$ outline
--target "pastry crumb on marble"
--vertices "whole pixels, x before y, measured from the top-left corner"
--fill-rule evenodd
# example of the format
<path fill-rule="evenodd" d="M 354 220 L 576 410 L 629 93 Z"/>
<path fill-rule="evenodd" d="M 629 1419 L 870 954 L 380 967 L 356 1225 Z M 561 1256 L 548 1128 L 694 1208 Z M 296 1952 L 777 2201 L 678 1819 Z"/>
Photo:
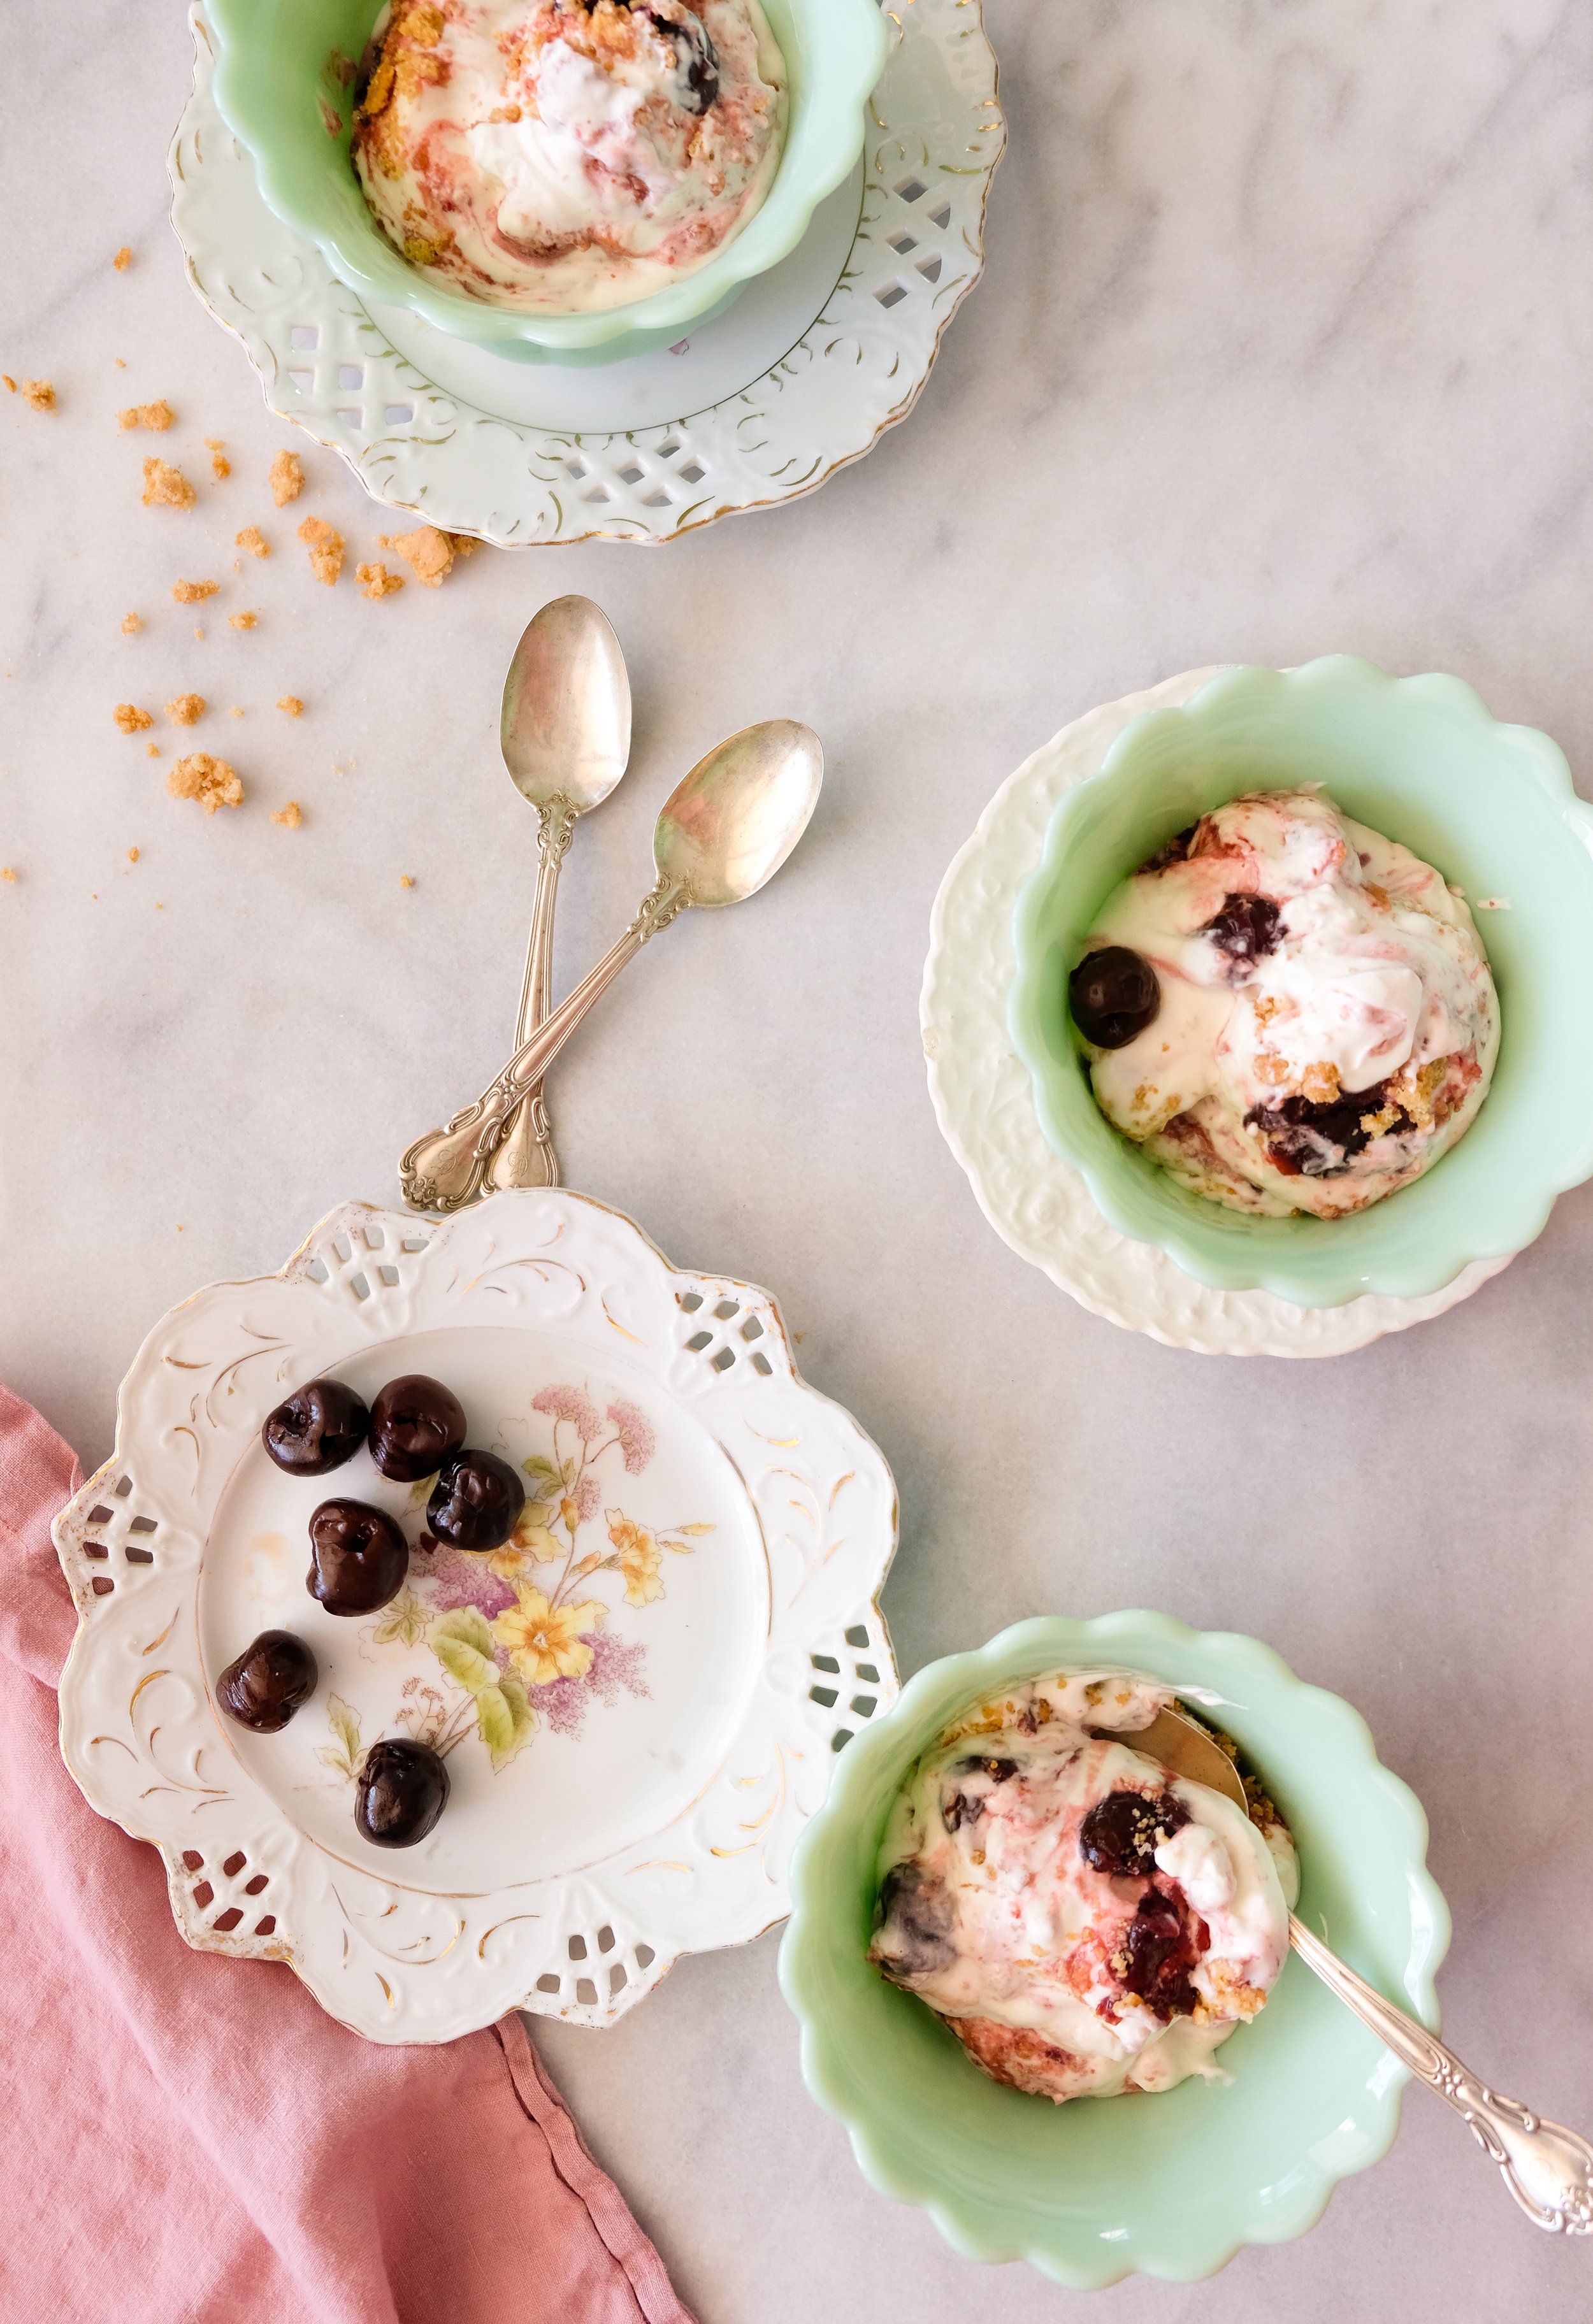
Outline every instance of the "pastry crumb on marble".
<path fill-rule="evenodd" d="M 220 584 L 213 580 L 192 582 L 181 578 L 172 585 L 171 595 L 174 601 L 181 604 L 190 604 L 201 602 L 218 593 Z"/>
<path fill-rule="evenodd" d="M 167 716 L 175 724 L 190 726 L 197 723 L 206 710 L 206 697 L 192 692 L 177 696 L 167 702 L 164 706 Z"/>
<path fill-rule="evenodd" d="M 297 801 L 290 800 L 282 809 L 273 813 L 270 818 L 273 824 L 290 828 L 296 828 L 301 825 L 303 819 L 302 810 Z"/>
<path fill-rule="evenodd" d="M 379 561 L 360 563 L 356 571 L 363 595 L 374 601 L 378 601 L 401 590 L 404 585 L 403 576 L 390 572 L 384 564 Z"/>
<path fill-rule="evenodd" d="M 295 696 L 288 695 L 278 698 L 276 705 L 279 710 L 288 716 L 296 718 L 302 714 L 304 706 L 302 700 Z"/>
<path fill-rule="evenodd" d="M 137 612 L 130 612 L 124 616 L 120 625 L 123 632 L 130 636 L 137 634 L 143 631 L 144 624 Z"/>
<path fill-rule="evenodd" d="M 140 859 L 141 851 L 138 846 L 134 845 L 127 850 L 127 861 L 131 863 L 136 863 Z"/>
<path fill-rule="evenodd" d="M 146 755 L 151 758 L 158 758 L 162 755 L 160 747 L 152 742 L 146 745 Z"/>
<path fill-rule="evenodd" d="M 152 714 L 131 703 L 121 703 L 115 706 L 113 715 L 116 724 L 124 734 L 131 734 L 153 727 L 154 721 Z"/>
<path fill-rule="evenodd" d="M 8 864 L 0 866 L 0 881 L 7 884 L 18 884 L 18 873 L 13 866 Z"/>
<path fill-rule="evenodd" d="M 343 538 L 325 519 L 312 516 L 305 519 L 298 528 L 298 537 L 308 548 L 312 573 L 317 580 L 328 586 L 335 586 L 342 567 L 345 545 Z"/>
<path fill-rule="evenodd" d="M 8 374 L 1 374 L 9 392 L 21 393 L 25 401 L 32 409 L 42 411 L 54 411 L 59 408 L 55 391 L 51 383 L 42 379 L 24 379 L 19 383 Z"/>
<path fill-rule="evenodd" d="M 153 456 L 145 458 L 143 464 L 144 487 L 142 498 L 145 507 L 168 506 L 181 509 L 192 508 L 197 497 L 195 489 L 178 467 Z"/>
<path fill-rule="evenodd" d="M 268 556 L 270 552 L 268 545 L 257 527 L 250 525 L 242 529 L 235 537 L 235 546 L 259 559 Z"/>
<path fill-rule="evenodd" d="M 412 889 L 416 885 L 415 878 L 406 873 L 399 875 L 399 883 L 402 888 Z"/>
<path fill-rule="evenodd" d="M 205 446 L 212 454 L 212 475 L 216 481 L 225 480 L 231 473 L 231 464 L 225 455 L 225 439 L 216 438 L 205 438 Z"/>
<path fill-rule="evenodd" d="M 117 413 L 118 426 L 122 430 L 142 429 L 153 432 L 165 432 L 172 426 L 175 415 L 170 404 L 162 398 L 149 403 L 123 409 Z"/>
<path fill-rule="evenodd" d="M 209 816 L 221 807 L 236 807 L 245 797 L 243 783 L 236 770 L 228 762 L 203 752 L 180 758 L 167 776 L 166 788 L 174 798 L 197 801 Z"/>
<path fill-rule="evenodd" d="M 400 555 L 410 567 L 416 580 L 426 587 L 437 588 L 450 571 L 457 554 L 469 553 L 460 547 L 459 539 L 425 524 L 411 532 L 395 536 L 379 536 L 377 546 Z"/>
<path fill-rule="evenodd" d="M 303 489 L 305 479 L 301 461 L 297 454 L 284 449 L 277 453 L 268 472 L 268 481 L 277 507 L 281 508 L 297 497 Z"/>
<path fill-rule="evenodd" d="M 253 611 L 245 610 L 228 615 L 228 626 L 236 631 L 245 632 L 254 630 L 258 625 L 258 615 Z"/>
<path fill-rule="evenodd" d="M 124 245 L 115 254 L 112 263 L 116 272 L 125 272 L 132 263 L 133 255 L 131 246 Z"/>

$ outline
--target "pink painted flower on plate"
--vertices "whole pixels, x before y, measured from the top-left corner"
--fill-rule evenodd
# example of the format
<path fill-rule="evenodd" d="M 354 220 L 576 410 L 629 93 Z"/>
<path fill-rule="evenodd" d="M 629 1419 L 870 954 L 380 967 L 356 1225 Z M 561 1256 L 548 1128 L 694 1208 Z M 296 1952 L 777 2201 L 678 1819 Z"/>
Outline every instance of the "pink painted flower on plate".
<path fill-rule="evenodd" d="M 550 1386 L 538 1392 L 533 1399 L 533 1408 L 574 1427 L 584 1442 L 589 1443 L 600 1434 L 601 1419 L 595 1404 L 586 1391 L 567 1384 Z"/>
<path fill-rule="evenodd" d="M 636 1406 L 627 1400 L 616 1400 L 607 1406 L 607 1416 L 617 1433 L 627 1472 L 637 1475 L 646 1467 L 656 1448 L 656 1437 L 653 1424 Z"/>

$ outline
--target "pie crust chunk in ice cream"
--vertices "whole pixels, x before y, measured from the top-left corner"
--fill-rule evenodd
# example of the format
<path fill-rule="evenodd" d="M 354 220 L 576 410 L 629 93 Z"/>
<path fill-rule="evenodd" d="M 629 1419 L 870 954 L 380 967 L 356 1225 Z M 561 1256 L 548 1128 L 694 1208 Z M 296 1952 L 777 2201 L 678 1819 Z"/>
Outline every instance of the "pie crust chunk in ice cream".
<path fill-rule="evenodd" d="M 1172 1688 L 1122 1674 L 1061 1674 L 970 1709 L 915 1764 L 893 1809 L 881 1854 L 876 1924 L 869 1956 L 885 1976 L 931 2006 L 990 2078 L 1053 2099 L 1167 2089 L 1193 2073 L 1214 2073 L 1212 2052 L 1264 2005 L 1289 1950 L 1288 1910 L 1298 1883 L 1292 1842 L 1268 1803 L 1257 1799 L 1254 1821 L 1230 1801 L 1135 1750 L 1131 1738 L 1174 1700 Z"/>
<path fill-rule="evenodd" d="M 1486 1095 L 1500 1038 L 1497 994 L 1468 905 L 1438 872 L 1403 847 L 1347 818 L 1318 788 L 1237 798 L 1178 836 L 1108 897 L 1069 983 L 1071 1015 L 1087 1046 L 1094 1095 L 1110 1122 L 1193 1191 L 1244 1212 L 1336 1217 L 1365 1208 L 1421 1176 L 1465 1133 Z"/>
<path fill-rule="evenodd" d="M 382 230 L 413 266 L 442 285 L 495 306 L 547 312 L 595 311 L 634 301 L 699 270 L 736 235 L 763 202 L 777 170 L 785 124 L 785 64 L 756 0 L 394 0 L 372 34 L 369 77 L 357 107 L 353 154 L 360 185 Z"/>

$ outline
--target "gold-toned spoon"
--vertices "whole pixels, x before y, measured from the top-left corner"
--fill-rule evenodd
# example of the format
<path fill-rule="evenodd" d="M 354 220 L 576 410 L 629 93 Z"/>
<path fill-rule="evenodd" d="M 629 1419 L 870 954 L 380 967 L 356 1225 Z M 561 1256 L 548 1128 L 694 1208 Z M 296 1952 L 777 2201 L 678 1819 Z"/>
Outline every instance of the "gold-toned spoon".
<path fill-rule="evenodd" d="M 515 1045 L 523 1045 L 545 1020 L 551 1007 L 551 964 L 557 885 L 576 819 L 607 799 L 626 771 L 631 738 L 631 695 L 624 657 L 610 622 L 593 601 L 574 594 L 545 604 L 527 625 L 514 650 L 504 689 L 500 732 L 504 760 L 518 791 L 538 812 L 538 876 L 523 983 Z M 476 1198 L 498 1187 L 556 1185 L 560 1176 L 541 1083 L 531 1086 L 511 1117 Z"/>
<path fill-rule="evenodd" d="M 822 783 L 823 751 L 812 730 L 797 722 L 775 720 L 748 727 L 726 740 L 695 766 L 663 805 L 654 832 L 655 883 L 620 939 L 518 1050 L 479 1099 L 408 1148 L 399 1165 L 403 1200 L 413 1209 L 452 1213 L 476 1199 L 514 1109 L 542 1077 L 595 1002 L 637 951 L 688 906 L 713 909 L 749 898 L 766 884 L 790 855 L 810 821 Z"/>
<path fill-rule="evenodd" d="M 1355 1973 L 1291 1912 L 1288 1928 L 1292 1948 L 1320 1979 L 1374 2032 L 1414 2075 L 1459 2113 L 1501 2172 L 1511 2193 L 1533 2223 L 1551 2232 L 1576 2235 L 1593 2233 L 1593 2145 L 1572 2131 L 1542 2119 L 1514 2099 L 1502 2097 L 1479 2081 L 1440 2040 Z M 1115 1738 L 1158 1760 L 1180 1775 L 1219 1792 L 1247 1812 L 1243 1785 L 1230 1758 L 1201 1727 L 1177 1711 L 1165 1710 L 1148 1728 Z"/>

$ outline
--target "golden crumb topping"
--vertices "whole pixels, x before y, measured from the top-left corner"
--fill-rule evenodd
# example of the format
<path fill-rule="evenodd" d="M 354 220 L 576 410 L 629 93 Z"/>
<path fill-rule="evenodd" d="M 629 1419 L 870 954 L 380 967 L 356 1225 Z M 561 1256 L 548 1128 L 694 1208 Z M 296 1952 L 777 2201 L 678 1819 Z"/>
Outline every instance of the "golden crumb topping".
<path fill-rule="evenodd" d="M 284 715 L 296 718 L 301 715 L 304 707 L 301 698 L 290 695 L 278 698 L 276 706 Z"/>
<path fill-rule="evenodd" d="M 154 721 L 151 714 L 130 703 L 115 705 L 113 715 L 116 724 L 124 734 L 130 734 L 153 727 Z"/>
<path fill-rule="evenodd" d="M 130 612 L 124 616 L 120 626 L 124 633 L 130 636 L 139 633 L 144 626 L 142 620 L 136 612 Z"/>
<path fill-rule="evenodd" d="M 179 759 L 167 777 L 166 789 L 174 798 L 197 800 L 209 816 L 222 806 L 236 807 L 245 797 L 242 780 L 230 763 L 202 752 Z"/>
<path fill-rule="evenodd" d="M 308 517 L 298 527 L 298 536 L 308 547 L 311 569 L 316 579 L 329 586 L 336 585 L 342 567 L 345 544 L 342 536 L 326 521 L 318 517 Z"/>
<path fill-rule="evenodd" d="M 119 428 L 124 430 L 141 429 L 163 433 L 172 426 L 175 415 L 170 405 L 163 398 L 147 404 L 122 409 L 117 415 Z"/>
<path fill-rule="evenodd" d="M 264 558 L 270 554 L 268 546 L 257 527 L 252 525 L 245 527 L 235 536 L 235 546 L 258 558 Z"/>
<path fill-rule="evenodd" d="M 125 272 L 132 263 L 133 254 L 131 247 L 124 244 L 115 254 L 112 263 L 116 271 Z"/>
<path fill-rule="evenodd" d="M 127 852 L 127 859 L 130 863 L 134 863 L 139 861 L 141 852 L 138 846 L 134 845 Z"/>
<path fill-rule="evenodd" d="M 457 547 L 451 536 L 428 524 L 404 535 L 379 537 L 378 546 L 394 552 L 408 563 L 416 580 L 427 587 L 438 587 L 451 569 Z"/>
<path fill-rule="evenodd" d="M 171 596 L 179 604 L 191 604 L 204 601 L 218 593 L 221 584 L 213 580 L 191 582 L 181 578 L 172 585 Z"/>
<path fill-rule="evenodd" d="M 197 723 L 203 715 L 207 706 L 205 697 L 196 693 L 187 693 L 167 702 L 164 706 L 168 718 L 175 724 L 190 726 Z"/>
<path fill-rule="evenodd" d="M 402 589 L 403 586 L 403 576 L 391 573 L 383 562 L 364 562 L 357 567 L 357 575 L 363 595 L 374 601 L 377 601 Z"/>
<path fill-rule="evenodd" d="M 303 823 L 303 816 L 301 809 L 297 801 L 290 800 L 282 809 L 273 813 L 270 818 L 273 824 L 290 828 L 297 828 Z"/>
<path fill-rule="evenodd" d="M 167 506 L 186 509 L 193 506 L 196 497 L 195 489 L 176 466 L 152 456 L 143 462 L 144 487 L 143 503 L 146 507 Z"/>
<path fill-rule="evenodd" d="M 24 379 L 21 383 L 20 392 L 32 408 L 40 411 L 52 411 L 58 409 L 56 392 L 49 381 L 42 379 Z"/>
<path fill-rule="evenodd" d="M 17 884 L 18 875 L 14 868 L 9 865 L 0 866 L 0 881 L 7 884 Z"/>
<path fill-rule="evenodd" d="M 399 884 L 405 889 L 412 889 L 416 883 L 415 879 L 407 873 L 399 875 Z"/>
<path fill-rule="evenodd" d="M 254 630 L 258 625 L 258 614 L 251 610 L 245 610 L 228 615 L 228 625 L 236 631 L 245 632 Z"/>
<path fill-rule="evenodd" d="M 282 449 L 274 457 L 268 474 L 268 480 L 276 506 L 281 508 L 297 497 L 303 489 L 305 479 L 301 463 L 298 454 Z"/>

